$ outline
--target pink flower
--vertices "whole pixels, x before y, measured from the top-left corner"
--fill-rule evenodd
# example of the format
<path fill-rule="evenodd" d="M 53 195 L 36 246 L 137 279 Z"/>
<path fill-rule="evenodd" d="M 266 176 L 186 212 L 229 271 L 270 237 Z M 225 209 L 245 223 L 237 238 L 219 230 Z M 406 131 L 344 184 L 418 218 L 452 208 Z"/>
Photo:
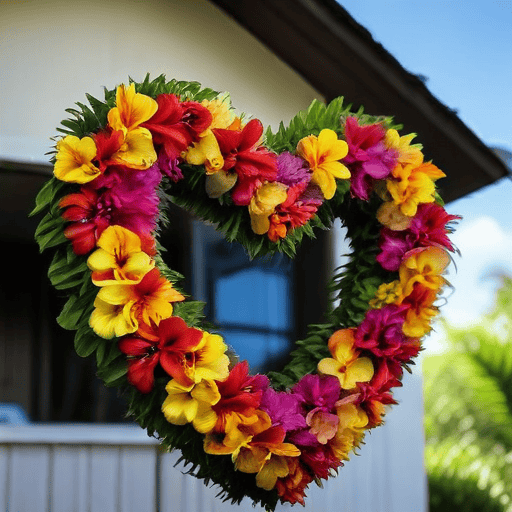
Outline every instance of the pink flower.
<path fill-rule="evenodd" d="M 391 172 L 396 162 L 396 152 L 384 146 L 385 129 L 379 124 L 360 126 L 356 117 L 350 117 L 346 119 L 345 136 L 349 150 L 348 154 L 343 160 L 351 172 L 351 195 L 360 199 L 367 200 L 372 189 L 374 179 L 385 179 Z"/>
<path fill-rule="evenodd" d="M 339 381 L 336 377 L 315 375 L 310 374 L 304 376 L 292 389 L 292 394 L 297 396 L 302 406 L 302 412 L 305 417 L 307 428 L 299 430 L 290 436 L 290 441 L 300 447 L 314 447 L 327 444 L 329 440 L 335 436 L 339 420 L 335 410 L 335 405 L 340 396 L 341 389 Z"/>

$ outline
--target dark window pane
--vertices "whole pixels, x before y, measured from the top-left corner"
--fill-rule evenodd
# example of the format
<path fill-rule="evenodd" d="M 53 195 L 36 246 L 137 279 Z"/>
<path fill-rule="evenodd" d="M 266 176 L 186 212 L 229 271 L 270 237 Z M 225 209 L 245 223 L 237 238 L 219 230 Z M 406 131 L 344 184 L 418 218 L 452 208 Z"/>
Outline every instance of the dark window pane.
<path fill-rule="evenodd" d="M 249 362 L 251 373 L 260 372 L 265 370 L 265 366 L 272 360 L 277 358 L 289 350 L 289 339 L 285 336 L 272 333 L 267 334 L 233 329 L 222 329 L 221 332 L 226 343 L 235 349 L 240 360 L 246 360 Z"/>

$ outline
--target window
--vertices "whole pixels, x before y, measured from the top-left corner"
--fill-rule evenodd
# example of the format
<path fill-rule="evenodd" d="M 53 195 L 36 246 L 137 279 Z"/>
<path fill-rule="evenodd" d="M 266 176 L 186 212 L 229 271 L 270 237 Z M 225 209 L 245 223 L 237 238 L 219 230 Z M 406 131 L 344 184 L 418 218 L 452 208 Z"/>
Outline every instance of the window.
<path fill-rule="evenodd" d="M 193 222 L 193 244 L 194 264 L 197 270 L 193 274 L 194 297 L 207 303 L 205 311 L 208 319 L 218 327 L 225 340 L 235 351 L 241 360 L 247 359 L 253 372 L 263 372 L 281 367 L 289 351 L 294 333 L 293 276 L 294 265 L 290 259 L 282 255 L 276 255 L 271 258 L 261 258 L 251 261 L 240 244 L 228 244 L 212 227 L 198 222 Z"/>

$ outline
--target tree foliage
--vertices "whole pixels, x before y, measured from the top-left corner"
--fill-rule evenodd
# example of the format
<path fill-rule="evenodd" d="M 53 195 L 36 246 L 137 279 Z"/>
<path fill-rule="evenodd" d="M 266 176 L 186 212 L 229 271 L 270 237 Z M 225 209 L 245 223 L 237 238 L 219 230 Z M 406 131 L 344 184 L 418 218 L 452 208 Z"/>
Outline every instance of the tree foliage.
<path fill-rule="evenodd" d="M 429 481 L 430 507 L 431 512 L 440 512 L 458 510 L 471 511 L 512 512 L 512 278 L 504 277 L 502 286 L 498 293 L 493 311 L 482 318 L 478 325 L 463 330 L 444 324 L 451 350 L 441 355 L 427 357 L 424 362 L 425 392 L 426 463 Z"/>

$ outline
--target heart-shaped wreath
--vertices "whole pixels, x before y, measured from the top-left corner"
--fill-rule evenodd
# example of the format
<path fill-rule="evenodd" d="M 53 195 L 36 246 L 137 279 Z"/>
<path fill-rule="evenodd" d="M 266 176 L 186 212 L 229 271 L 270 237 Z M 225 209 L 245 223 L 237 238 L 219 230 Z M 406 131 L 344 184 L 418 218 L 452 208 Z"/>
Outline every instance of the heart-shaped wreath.
<path fill-rule="evenodd" d="M 386 405 L 395 403 L 390 389 L 401 384 L 402 373 L 421 349 L 421 338 L 430 331 L 430 320 L 439 312 L 435 302 L 446 281 L 443 275 L 454 249 L 448 238 L 455 216 L 446 214 L 434 183 L 445 174 L 424 158 L 420 145 L 411 143 L 415 134 L 400 136 L 391 119 L 350 112 L 339 97 L 326 106 L 317 101 L 276 132 L 264 130 L 259 120 L 235 115 L 228 97 L 194 83 L 147 78 L 142 82 L 105 91 L 104 102 L 87 95 L 90 104 L 67 110 L 74 118 L 63 121 L 54 157 L 54 175 L 39 193 L 34 213 L 46 212 L 35 234 L 41 250 L 55 250 L 48 275 L 53 285 L 69 297 L 57 321 L 63 328 L 76 330 L 75 347 L 80 356 L 96 355 L 98 374 L 108 386 L 118 386 L 128 398 L 130 414 L 168 449 L 178 448 L 196 476 L 222 486 L 221 496 L 237 503 L 245 496 L 273 511 L 278 501 L 302 504 L 308 484 L 332 476 L 361 442 L 366 430 L 381 425 Z M 251 257 L 281 252 L 293 257 L 304 235 L 314 237 L 313 228 L 329 228 L 337 216 L 347 228 L 352 250 L 348 263 L 333 278 L 331 307 L 325 324 L 311 326 L 306 339 L 298 342 L 284 371 L 251 376 L 246 362 L 237 362 L 220 336 L 205 329 L 202 303 L 185 298 L 177 284 L 182 276 L 165 266 L 156 234 L 167 221 L 165 205 L 170 200 L 215 224 L 228 240 L 241 242 Z"/>

